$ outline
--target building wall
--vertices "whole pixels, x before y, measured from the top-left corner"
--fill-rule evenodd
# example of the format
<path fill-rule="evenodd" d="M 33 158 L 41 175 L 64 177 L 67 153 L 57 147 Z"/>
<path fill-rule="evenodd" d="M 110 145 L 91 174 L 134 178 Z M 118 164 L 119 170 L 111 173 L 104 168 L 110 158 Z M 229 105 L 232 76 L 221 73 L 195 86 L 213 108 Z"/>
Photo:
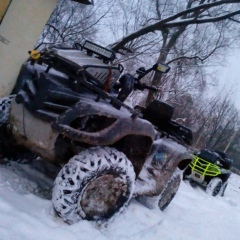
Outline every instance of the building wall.
<path fill-rule="evenodd" d="M 21 66 L 24 61 L 28 58 L 28 51 L 32 49 L 40 35 L 40 34 L 56 5 L 58 0 L 12 0 L 4 17 L 1 23 L 0 28 L 0 97 L 5 96 L 11 93 Z"/>
<path fill-rule="evenodd" d="M 0 3 L 0 24 L 2 20 L 2 18 L 3 18 L 8 7 L 8 5 L 9 5 L 11 0 L 1 0 Z"/>

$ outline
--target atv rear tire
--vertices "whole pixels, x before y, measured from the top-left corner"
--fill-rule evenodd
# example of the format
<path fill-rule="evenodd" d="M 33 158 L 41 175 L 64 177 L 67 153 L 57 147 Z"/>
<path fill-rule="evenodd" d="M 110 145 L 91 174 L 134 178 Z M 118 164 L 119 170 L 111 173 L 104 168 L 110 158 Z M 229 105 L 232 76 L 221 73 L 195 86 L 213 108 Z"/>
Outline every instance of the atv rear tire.
<path fill-rule="evenodd" d="M 149 196 L 140 196 L 136 197 L 136 200 L 143 205 L 149 208 L 150 209 L 158 208 L 162 211 L 164 211 L 166 209 L 173 199 L 177 192 L 181 181 L 181 175 L 179 170 L 176 170 L 161 193 L 160 195 L 151 197 Z"/>
<path fill-rule="evenodd" d="M 228 181 L 227 181 L 223 183 L 220 191 L 219 195 L 223 197 L 225 193 L 226 187 L 227 189 Z"/>
<path fill-rule="evenodd" d="M 54 184 L 52 200 L 54 207 L 58 215 L 67 223 L 72 224 L 81 220 L 82 219 L 98 221 L 99 220 L 107 220 L 117 213 L 122 211 L 131 199 L 134 188 L 135 174 L 132 164 L 123 153 L 117 151 L 116 149 L 107 147 L 94 147 L 81 152 L 69 160 L 70 161 L 62 168 L 57 177 Z"/>
<path fill-rule="evenodd" d="M 211 179 L 208 184 L 206 190 L 206 191 L 209 195 L 216 196 L 219 194 L 222 186 L 222 180 L 220 178 L 216 177 L 212 179 Z"/>
<path fill-rule="evenodd" d="M 179 173 L 175 173 L 177 174 L 174 174 L 161 194 L 160 197 L 158 204 L 158 208 L 159 207 L 161 211 L 164 211 L 169 205 L 175 196 L 179 188 L 181 181 L 181 174 Z"/>

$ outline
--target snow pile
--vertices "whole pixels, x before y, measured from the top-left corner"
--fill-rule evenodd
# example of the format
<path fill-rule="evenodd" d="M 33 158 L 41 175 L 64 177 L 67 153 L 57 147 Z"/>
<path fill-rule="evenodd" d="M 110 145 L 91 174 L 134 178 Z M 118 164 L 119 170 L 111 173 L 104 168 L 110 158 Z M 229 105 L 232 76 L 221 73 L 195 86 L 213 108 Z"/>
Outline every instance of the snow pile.
<path fill-rule="evenodd" d="M 164 213 L 156 209 L 151 210 L 132 200 L 126 211 L 115 218 L 107 227 L 101 226 L 97 226 L 93 222 L 83 221 L 73 225 L 68 225 L 55 216 L 51 202 L 48 198 L 52 183 L 52 179 L 43 178 L 43 174 L 38 174 L 27 165 L 13 163 L 10 165 L 0 165 L 0 240 L 56 240 L 109 239 L 119 240 L 132 239 L 157 240 L 161 239 L 168 240 L 204 240 L 208 239 L 229 240 L 234 240 L 239 239 L 240 233 L 240 176 L 232 174 L 229 185 L 226 190 L 226 197 L 212 197 L 206 194 L 201 188 L 197 187 L 194 189 L 186 182 L 182 182 L 179 191 L 173 201 Z"/>

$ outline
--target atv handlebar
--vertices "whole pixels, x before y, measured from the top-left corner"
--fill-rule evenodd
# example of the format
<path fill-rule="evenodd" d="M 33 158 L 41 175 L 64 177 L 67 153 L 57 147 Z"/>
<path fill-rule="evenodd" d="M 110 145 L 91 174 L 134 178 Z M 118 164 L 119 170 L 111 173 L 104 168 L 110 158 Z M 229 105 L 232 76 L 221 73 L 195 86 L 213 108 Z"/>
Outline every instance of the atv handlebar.
<path fill-rule="evenodd" d="M 145 85 L 144 88 L 154 92 L 158 91 L 157 90 L 157 88 L 155 87 L 150 86 L 143 84 Z"/>
<path fill-rule="evenodd" d="M 156 92 L 157 90 L 157 88 L 155 87 L 150 86 L 143 83 L 140 83 L 138 82 L 134 84 L 135 89 L 141 90 L 142 91 L 146 89 L 150 90 L 151 91 Z"/>

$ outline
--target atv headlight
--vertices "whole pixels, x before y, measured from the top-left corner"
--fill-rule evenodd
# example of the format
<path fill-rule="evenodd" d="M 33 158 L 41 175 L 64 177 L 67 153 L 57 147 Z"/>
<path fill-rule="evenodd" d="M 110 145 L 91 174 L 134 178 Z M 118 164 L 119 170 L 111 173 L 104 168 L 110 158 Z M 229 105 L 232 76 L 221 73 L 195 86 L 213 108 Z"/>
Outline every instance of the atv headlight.
<path fill-rule="evenodd" d="M 87 40 L 87 42 L 86 40 L 82 47 L 88 51 L 92 52 L 93 53 L 97 54 L 106 59 L 111 61 L 114 60 L 115 56 L 115 53 L 111 50 L 105 48 L 101 46 Z"/>
<path fill-rule="evenodd" d="M 163 73 L 167 73 L 170 69 L 170 67 L 166 64 L 162 63 L 158 63 L 153 66 L 153 70 Z"/>
<path fill-rule="evenodd" d="M 155 168 L 160 169 L 162 169 L 163 166 L 167 164 L 166 163 L 169 159 L 169 154 L 165 152 L 162 152 L 161 150 L 157 150 L 159 151 L 154 155 L 154 157 L 152 161 L 152 165 L 156 166 L 155 167 Z"/>

